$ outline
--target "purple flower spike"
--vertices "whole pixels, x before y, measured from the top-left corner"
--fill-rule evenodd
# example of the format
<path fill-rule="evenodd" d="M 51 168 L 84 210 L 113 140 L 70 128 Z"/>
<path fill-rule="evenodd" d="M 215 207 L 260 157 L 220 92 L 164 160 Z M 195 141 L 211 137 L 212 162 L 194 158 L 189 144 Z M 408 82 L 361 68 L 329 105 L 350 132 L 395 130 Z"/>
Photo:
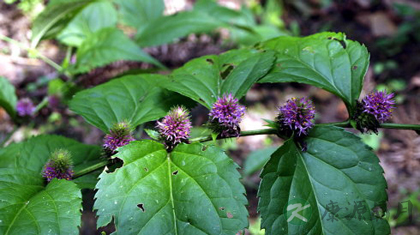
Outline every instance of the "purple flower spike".
<path fill-rule="evenodd" d="M 239 125 L 245 112 L 245 106 L 243 106 L 238 103 L 238 99 L 235 98 L 230 94 L 217 99 L 212 108 L 209 114 L 211 124 L 210 125 L 211 129 L 217 133 L 219 133 L 223 137 L 236 136 L 237 138 L 240 134 L 240 129 Z"/>
<path fill-rule="evenodd" d="M 288 127 L 292 131 L 298 131 L 298 135 L 307 135 L 309 130 L 313 127 L 313 120 L 315 116 L 315 109 L 310 100 L 306 97 L 299 98 L 301 99 L 293 98 L 288 100 L 285 105 L 279 108 L 280 112 L 279 121 L 280 119 L 280 124 L 284 127 Z"/>
<path fill-rule="evenodd" d="M 72 164 L 71 155 L 67 150 L 59 149 L 53 153 L 50 159 L 45 165 L 43 170 L 42 175 L 49 183 L 53 178 L 71 180 L 73 176 Z"/>
<path fill-rule="evenodd" d="M 122 146 L 124 146 L 135 140 L 131 134 L 131 129 L 128 123 L 126 122 L 121 122 L 119 123 L 114 125 L 110 130 L 110 134 L 107 134 L 104 138 L 104 142 L 103 147 L 105 151 L 108 155 L 112 155 L 116 153 L 116 149 Z"/>
<path fill-rule="evenodd" d="M 35 109 L 33 102 L 28 98 L 22 98 L 24 99 L 20 99 L 17 103 L 16 108 L 18 115 L 22 117 L 27 116 L 32 116 Z"/>
<path fill-rule="evenodd" d="M 392 112 L 394 108 L 395 103 L 393 99 L 394 95 L 393 93 L 389 94 L 387 94 L 386 89 L 385 91 L 381 91 L 373 92 L 365 97 L 362 101 L 363 111 L 365 113 L 371 114 L 372 115 L 377 119 L 379 123 L 382 123 L 389 119 L 392 115 Z"/>
<path fill-rule="evenodd" d="M 164 142 L 167 149 L 171 149 L 181 142 L 185 142 L 188 138 L 190 134 L 191 124 L 189 117 L 189 112 L 185 108 L 181 106 L 173 107 L 169 112 L 167 116 L 165 116 L 161 122 L 158 121 L 156 126 Z"/>

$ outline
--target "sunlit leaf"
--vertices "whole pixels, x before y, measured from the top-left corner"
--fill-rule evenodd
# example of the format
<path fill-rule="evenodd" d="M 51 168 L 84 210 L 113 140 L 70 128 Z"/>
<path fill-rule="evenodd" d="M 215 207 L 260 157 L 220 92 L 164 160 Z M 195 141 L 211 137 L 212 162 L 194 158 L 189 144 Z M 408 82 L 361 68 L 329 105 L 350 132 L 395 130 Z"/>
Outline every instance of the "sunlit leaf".
<path fill-rule="evenodd" d="M 262 52 L 256 52 L 248 50 L 233 50 L 218 56 L 214 55 L 206 56 L 190 61 L 182 67 L 174 71 L 168 78 L 166 82 L 162 82 L 163 86 L 168 89 L 177 92 L 190 98 L 200 103 L 210 109 L 217 98 L 230 93 L 237 98 L 242 98 L 255 82 L 267 73 L 271 69 L 274 59 L 273 52 L 268 51 Z"/>
<path fill-rule="evenodd" d="M 70 46 L 78 47 L 87 37 L 93 33 L 98 31 L 101 29 L 109 27 L 115 27 L 117 22 L 117 13 L 114 7 L 111 2 L 105 1 L 97 1 L 99 2 L 94 2 L 88 5 L 76 15 L 60 33 L 57 37 L 57 39 L 66 44 Z"/>
<path fill-rule="evenodd" d="M 106 65 L 121 60 L 145 62 L 148 63 L 163 67 L 158 61 L 145 52 L 132 41 L 121 31 L 115 28 L 105 28 L 88 36 L 80 46 L 77 52 L 77 61 L 74 69 L 73 70 L 74 73 L 82 73 L 87 72 L 94 68 Z"/>
<path fill-rule="evenodd" d="M 129 75 L 111 81 L 81 92 L 77 93 L 70 102 L 70 109 L 82 116 L 91 124 L 106 132 L 115 124 L 124 121 L 129 122 L 133 128 L 143 123 L 161 118 L 166 114 L 173 105 L 182 104 L 183 101 L 181 97 L 175 93 L 163 89 L 158 86 L 162 75 Z"/>
<path fill-rule="evenodd" d="M 60 234 L 79 234 L 78 226 L 81 224 L 81 216 L 82 202 L 80 189 L 71 181 L 53 179 L 46 187 L 44 180 L 38 172 L 34 172 L 30 170 L 0 168 L 0 234 L 9 235 L 19 235 L 26 234 L 31 235 Z"/>
<path fill-rule="evenodd" d="M 359 97 L 362 87 L 364 76 L 366 74 L 369 63 L 369 54 L 366 47 L 355 41 L 348 40 L 343 33 L 330 33 L 321 33 L 301 38 L 284 36 L 261 43 L 258 47 L 262 49 L 268 49 L 275 50 L 277 59 L 274 68 L 263 78 L 258 82 L 263 83 L 290 82 L 298 82 L 316 86 L 331 92 L 343 99 L 351 114 L 356 106 L 356 101 Z"/>
<path fill-rule="evenodd" d="M 239 180 L 240 176 L 236 169 L 237 165 L 219 148 L 197 144 L 182 144 L 176 147 L 171 153 L 167 153 L 162 144 L 148 140 L 133 142 L 121 148 L 116 156 L 124 161 L 124 165 L 120 168 L 111 173 L 103 172 L 97 185 L 98 190 L 94 207 L 97 211 L 98 219 L 98 227 L 104 226 L 113 220 L 119 234 L 143 234 L 147 235 L 160 234 L 182 234 L 186 235 L 211 234 L 235 234 L 246 227 L 248 223 L 247 216 L 245 191 Z"/>
<path fill-rule="evenodd" d="M 333 127 L 320 127 L 312 130 L 306 139 L 307 151 L 303 152 L 300 146 L 289 140 L 273 154 L 261 173 L 262 180 L 258 194 L 260 198 L 258 207 L 262 217 L 262 227 L 266 229 L 268 234 L 338 234 L 348 235 L 363 234 L 390 234 L 389 226 L 385 220 L 379 217 L 375 217 L 374 209 L 386 210 L 387 195 L 386 191 L 387 185 L 377 156 L 356 136 L 339 128 Z"/>

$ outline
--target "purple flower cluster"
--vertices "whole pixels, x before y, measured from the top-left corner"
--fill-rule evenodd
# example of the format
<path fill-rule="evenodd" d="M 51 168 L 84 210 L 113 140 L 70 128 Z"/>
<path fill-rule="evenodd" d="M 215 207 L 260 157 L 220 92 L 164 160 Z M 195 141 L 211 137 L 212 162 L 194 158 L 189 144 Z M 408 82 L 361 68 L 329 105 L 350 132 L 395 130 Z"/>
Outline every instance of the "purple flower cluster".
<path fill-rule="evenodd" d="M 391 117 L 394 106 L 393 106 L 395 103 L 393 99 L 394 95 L 393 93 L 389 94 L 388 95 L 386 91 L 376 91 L 378 92 L 373 92 L 365 97 L 362 101 L 363 112 L 366 113 L 373 115 L 378 121 L 379 123 L 383 123 Z"/>
<path fill-rule="evenodd" d="M 209 114 L 210 120 L 211 125 L 210 126 L 215 132 L 219 133 L 223 137 L 236 136 L 240 136 L 240 129 L 239 125 L 245 112 L 245 106 L 243 106 L 238 103 L 238 99 L 235 98 L 230 94 L 217 99 L 212 108 Z"/>
<path fill-rule="evenodd" d="M 307 135 L 309 130 L 313 127 L 313 120 L 315 116 L 315 109 L 310 100 L 306 97 L 299 98 L 301 99 L 293 98 L 288 100 L 285 105 L 279 108 L 280 114 L 279 118 L 280 124 L 284 127 L 288 127 L 292 131 L 298 131 L 298 135 Z"/>
<path fill-rule="evenodd" d="M 112 155 L 116 153 L 116 149 L 129 143 L 135 140 L 131 134 L 131 129 L 128 123 L 126 122 L 121 122 L 117 124 L 116 124 L 110 129 L 110 133 L 105 136 L 104 138 L 104 142 L 103 147 L 105 151 L 108 155 Z"/>
<path fill-rule="evenodd" d="M 182 142 L 187 140 L 190 134 L 191 124 L 189 117 L 189 113 L 184 107 L 179 106 L 172 108 L 169 112 L 167 116 L 165 116 L 161 122 L 158 121 L 156 126 L 161 136 L 165 143 L 166 148 L 169 149 L 173 148 L 176 145 Z"/>
<path fill-rule="evenodd" d="M 50 159 L 45 165 L 42 174 L 43 177 L 47 179 L 49 183 L 53 178 L 71 180 L 73 176 L 73 174 L 71 156 L 69 152 L 67 150 L 59 149 L 53 153 Z"/>
<path fill-rule="evenodd" d="M 30 99 L 26 98 L 22 98 L 24 99 L 20 99 L 17 103 L 16 108 L 18 115 L 22 117 L 27 116 L 32 116 L 35 109 L 33 102 Z"/>

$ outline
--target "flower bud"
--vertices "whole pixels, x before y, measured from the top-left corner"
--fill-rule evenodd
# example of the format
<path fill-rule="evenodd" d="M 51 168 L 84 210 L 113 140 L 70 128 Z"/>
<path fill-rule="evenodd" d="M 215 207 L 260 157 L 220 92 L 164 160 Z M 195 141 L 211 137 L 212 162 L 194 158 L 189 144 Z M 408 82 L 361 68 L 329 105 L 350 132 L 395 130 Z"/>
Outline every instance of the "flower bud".
<path fill-rule="evenodd" d="M 392 112 L 394 108 L 395 103 L 393 99 L 394 95 L 393 93 L 389 94 L 388 95 L 386 91 L 376 91 L 378 92 L 373 92 L 365 97 L 362 101 L 363 108 L 363 112 L 366 113 L 373 115 L 378 121 L 380 123 L 382 123 L 386 121 L 392 116 Z"/>
<path fill-rule="evenodd" d="M 131 134 L 131 130 L 130 125 L 126 122 L 121 122 L 116 124 L 110 129 L 110 133 L 105 136 L 104 138 L 104 142 L 103 147 L 106 154 L 110 156 L 116 153 L 116 149 L 129 143 L 135 140 Z"/>
<path fill-rule="evenodd" d="M 190 134 L 191 124 L 189 117 L 189 112 L 185 108 L 181 106 L 173 107 L 169 112 L 167 116 L 165 116 L 161 122 L 158 121 L 156 126 L 165 145 L 168 150 L 170 150 L 178 144 L 187 141 Z"/>
<path fill-rule="evenodd" d="M 17 102 L 16 109 L 19 116 L 23 117 L 28 116 L 32 116 L 35 110 L 35 108 L 33 102 L 28 98 L 25 98 L 21 99 Z"/>
<path fill-rule="evenodd" d="M 47 179 L 49 183 L 53 178 L 71 180 L 71 179 L 73 175 L 72 164 L 71 155 L 69 151 L 62 149 L 58 149 L 52 154 L 50 159 L 45 165 L 42 173 L 43 177 Z"/>
<path fill-rule="evenodd" d="M 307 135 L 309 130 L 314 126 L 313 122 L 315 115 L 315 109 L 313 105 L 311 100 L 306 97 L 299 98 L 301 99 L 294 98 L 287 100 L 286 104 L 279 108 L 280 113 L 278 119 L 282 131 L 289 135 L 296 131 L 298 136 Z"/>
<path fill-rule="evenodd" d="M 395 103 L 393 99 L 394 95 L 393 93 L 389 94 L 385 91 L 377 91 L 371 93 L 364 98 L 361 102 L 357 102 L 356 110 L 355 114 L 353 118 L 356 122 L 356 128 L 363 133 L 366 132 L 372 131 L 377 134 L 377 128 L 379 128 L 381 123 L 386 121 L 391 118 Z"/>
<path fill-rule="evenodd" d="M 240 129 L 239 125 L 245 112 L 245 106 L 243 106 L 238 103 L 238 99 L 235 98 L 230 94 L 217 99 L 212 108 L 209 114 L 210 122 L 209 126 L 214 132 L 219 134 L 223 137 L 228 137 L 233 136 L 238 137 L 240 134 Z"/>

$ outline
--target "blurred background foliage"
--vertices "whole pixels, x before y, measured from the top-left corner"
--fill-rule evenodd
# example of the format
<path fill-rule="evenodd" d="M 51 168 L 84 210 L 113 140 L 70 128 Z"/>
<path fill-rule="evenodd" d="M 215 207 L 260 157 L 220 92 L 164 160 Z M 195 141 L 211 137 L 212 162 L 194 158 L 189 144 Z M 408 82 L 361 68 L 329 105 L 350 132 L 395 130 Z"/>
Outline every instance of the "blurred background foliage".
<path fill-rule="evenodd" d="M 34 134 L 53 133 L 71 137 L 88 144 L 101 144 L 103 133 L 69 111 L 66 105 L 68 100 L 78 91 L 107 81 L 120 75 L 153 72 L 167 74 L 167 70 L 162 68 L 174 69 L 194 58 L 209 54 L 219 54 L 229 49 L 245 47 L 278 36 L 304 36 L 323 31 L 345 32 L 347 37 L 365 44 L 370 52 L 371 64 L 365 78 L 365 94 L 375 89 L 395 92 L 398 105 L 393 118 L 393 122 L 420 123 L 420 2 L 415 0 L 220 0 L 166 0 L 158 1 L 134 0 L 92 1 L 65 18 L 60 19 L 59 30 L 52 30 L 38 39 L 50 39 L 34 43 L 37 22 L 50 1 L 40 0 L 6 0 L 0 2 L 0 35 L 19 41 L 20 45 L 0 40 L 0 76 L 6 78 L 15 86 L 18 97 L 30 97 L 36 104 L 44 104 L 37 116 L 15 131 L 10 141 L 19 141 Z M 389 186 L 389 211 L 387 215 L 393 230 L 392 234 L 420 234 L 420 137 L 413 132 L 394 130 L 385 130 L 376 135 L 360 135 L 363 140 L 376 151 L 381 160 Z M 243 131 L 262 128 L 267 124 L 260 118 L 271 119 L 277 115 L 277 107 L 293 96 L 309 96 L 314 99 L 318 111 L 317 122 L 341 121 L 347 119 L 345 106 L 341 101 L 328 92 L 300 84 L 256 84 L 242 101 L 248 107 L 242 126 Z M 259 171 L 281 140 L 268 136 L 254 136 L 233 140 L 223 140 L 214 143 L 230 150 L 230 154 L 242 167 L 243 178 L 250 204 L 250 234 L 264 234 L 259 228 L 259 221 L 256 211 L 257 200 L 256 195 Z M 134 58 L 126 55 L 103 59 L 101 63 L 89 64 L 89 52 L 108 36 L 106 30 L 138 52 Z M 92 234 L 96 227 L 91 205 L 87 201 L 83 214 L 82 234 Z M 13 129 L 10 117 L 0 108 L 0 143 Z M 195 126 L 200 126 L 207 121 L 206 109 L 198 105 L 192 111 Z M 39 58 L 36 53 L 40 53 L 61 66 L 66 71 L 58 71 Z M 136 137 L 148 138 L 143 129 L 153 129 L 155 123 L 149 123 L 136 130 Z M 410 201 L 412 208 L 411 212 L 401 212 L 400 202 Z M 198 127 L 192 132 L 194 136 L 206 134 L 206 128 Z M 93 193 L 86 190 L 84 197 L 92 199 Z M 58 102 L 46 102 L 47 97 Z M 24 48 L 34 48 L 36 44 L 36 52 Z M 112 228 L 102 229 L 109 232 Z M 80 63 L 84 57 L 86 62 Z"/>

